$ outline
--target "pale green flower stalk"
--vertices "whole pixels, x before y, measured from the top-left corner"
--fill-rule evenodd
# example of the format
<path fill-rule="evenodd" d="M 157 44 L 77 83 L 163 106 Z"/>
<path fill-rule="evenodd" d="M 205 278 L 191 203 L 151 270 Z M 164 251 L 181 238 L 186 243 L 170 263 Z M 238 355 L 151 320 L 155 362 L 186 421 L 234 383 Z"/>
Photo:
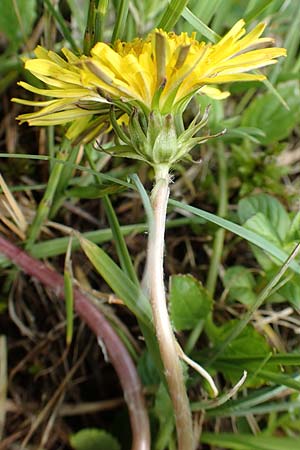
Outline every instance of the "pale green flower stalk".
<path fill-rule="evenodd" d="M 153 218 L 150 222 L 146 269 L 146 289 L 151 301 L 153 320 L 170 395 L 173 405 L 177 434 L 178 450 L 193 450 L 197 445 L 193 432 L 192 418 L 180 358 L 190 363 L 177 343 L 170 321 L 167 307 L 163 267 L 166 212 L 169 195 L 170 169 L 178 161 L 189 158 L 189 150 L 213 136 L 198 137 L 198 133 L 207 122 L 208 110 L 201 119 L 197 116 L 186 130 L 183 125 L 182 114 L 192 97 L 199 94 L 222 100 L 228 96 L 229 92 L 222 92 L 212 85 L 238 81 L 264 80 L 264 75 L 244 73 L 251 70 L 276 63 L 279 56 L 285 55 L 285 49 L 267 47 L 273 39 L 261 38 L 265 25 L 260 23 L 247 35 L 244 26 L 244 21 L 240 20 L 233 27 L 216 45 L 196 41 L 194 32 L 191 37 L 184 33 L 179 36 L 159 30 L 154 31 L 145 39 L 136 39 L 130 43 L 118 42 L 112 47 L 99 41 L 91 51 L 91 56 L 78 58 L 69 51 L 64 49 L 65 60 L 54 53 L 41 48 L 37 48 L 36 59 L 27 61 L 25 67 L 47 84 L 48 89 L 39 89 L 25 83 L 21 85 L 30 91 L 55 98 L 46 102 L 27 102 L 17 99 L 18 102 L 42 107 L 38 112 L 20 115 L 19 119 L 33 125 L 51 125 L 71 122 L 66 134 L 72 141 L 85 143 L 92 140 L 111 125 L 116 134 L 116 145 L 109 150 L 113 155 L 138 159 L 152 165 L 155 175 L 155 181 L 151 196 Z M 199 366 L 199 372 L 209 381 L 213 394 L 218 394 L 211 376 Z"/>

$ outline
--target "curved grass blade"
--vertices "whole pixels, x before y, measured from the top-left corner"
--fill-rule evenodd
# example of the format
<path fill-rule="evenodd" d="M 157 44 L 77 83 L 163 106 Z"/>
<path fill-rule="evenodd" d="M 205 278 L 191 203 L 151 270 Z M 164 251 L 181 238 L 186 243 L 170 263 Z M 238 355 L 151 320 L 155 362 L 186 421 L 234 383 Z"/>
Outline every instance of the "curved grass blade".
<path fill-rule="evenodd" d="M 186 7 L 183 11 L 182 13 L 182 17 L 196 30 L 212 42 L 215 43 L 219 41 L 221 37 L 210 28 L 193 13 L 190 9 Z"/>
<path fill-rule="evenodd" d="M 0 153 L 0 158 L 30 159 L 35 160 L 52 161 L 53 163 L 62 164 L 65 166 L 68 166 L 74 169 L 77 169 L 84 172 L 91 173 L 89 174 L 100 176 L 102 180 L 106 180 L 120 185 L 130 189 L 134 188 L 131 184 L 125 181 L 109 175 L 105 174 L 99 172 L 81 165 L 77 164 L 67 161 L 59 160 L 50 156 L 42 155 L 24 154 L 10 153 L 12 154 L 4 153 Z"/>
<path fill-rule="evenodd" d="M 40 259 L 47 258 L 60 255 L 66 252 L 69 240 L 69 237 L 58 238 L 52 239 L 34 244 L 31 250 L 31 255 Z M 83 237 L 97 244 L 108 242 L 112 239 L 112 231 L 109 227 L 105 229 L 97 230 L 82 233 Z M 196 218 L 181 218 L 167 221 L 166 228 L 174 228 L 182 226 L 203 223 L 203 221 Z M 123 236 L 125 236 L 133 232 L 138 233 L 142 233 L 148 231 L 148 224 L 142 223 L 135 224 L 121 226 L 120 229 Z M 72 251 L 79 249 L 80 245 L 78 240 L 75 236 L 72 241 Z M 71 228 L 69 232 L 72 232 Z"/>
<path fill-rule="evenodd" d="M 226 219 L 216 216 L 216 215 L 195 207 L 181 203 L 181 202 L 171 199 L 170 198 L 169 203 L 179 209 L 187 211 L 193 214 L 219 226 L 237 235 L 260 248 L 276 258 L 283 263 L 284 263 L 289 256 L 286 252 L 265 239 L 258 234 L 239 225 Z M 296 273 L 300 274 L 300 265 L 296 261 L 292 261 L 289 267 L 295 271 Z"/>
<path fill-rule="evenodd" d="M 263 435 L 240 434 L 224 433 L 214 433 L 204 432 L 201 436 L 201 442 L 212 445 L 231 450 L 281 450 L 285 449 L 294 450 L 299 450 L 299 437 L 286 437 Z"/>
<path fill-rule="evenodd" d="M 95 268 L 119 298 L 123 300 L 126 305 L 140 321 L 144 323 L 148 328 L 150 325 L 152 314 L 150 304 L 148 300 L 143 293 L 140 287 L 133 283 L 130 279 L 120 268 L 102 249 L 92 242 L 79 235 L 77 235 L 83 250 L 90 261 Z"/>

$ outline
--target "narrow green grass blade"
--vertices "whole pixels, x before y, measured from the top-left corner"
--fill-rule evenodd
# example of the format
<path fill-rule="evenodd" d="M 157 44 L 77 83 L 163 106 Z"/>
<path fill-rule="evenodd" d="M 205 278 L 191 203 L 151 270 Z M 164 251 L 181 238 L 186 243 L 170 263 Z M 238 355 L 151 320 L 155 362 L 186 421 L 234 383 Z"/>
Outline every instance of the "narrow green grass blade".
<path fill-rule="evenodd" d="M 70 142 L 65 139 L 64 146 L 64 152 L 66 155 L 65 161 L 71 164 L 63 165 L 63 166 L 57 185 L 52 205 L 50 210 L 49 217 L 51 218 L 55 217 L 65 198 L 65 191 L 68 186 L 70 181 L 74 174 L 74 168 L 72 168 L 72 164 L 75 164 L 78 154 L 79 150 L 79 146 L 71 147 Z"/>
<path fill-rule="evenodd" d="M 89 55 L 90 51 L 94 44 L 95 23 L 95 19 L 96 1 L 94 0 L 89 0 L 89 6 L 87 20 L 86 26 L 84 34 L 83 46 L 83 50 L 85 55 Z"/>
<path fill-rule="evenodd" d="M 297 391 L 299 391 L 300 389 L 300 382 L 296 380 L 291 376 L 285 374 L 275 373 L 271 371 L 263 369 L 259 372 L 259 376 L 260 376 L 266 380 L 267 380 L 276 384 L 277 385 L 284 385 Z"/>
<path fill-rule="evenodd" d="M 226 2 L 222 0 L 222 7 L 218 9 L 215 13 L 215 14 L 211 23 L 211 27 L 215 32 L 222 33 L 224 32 L 224 26 L 226 26 L 226 18 L 230 17 L 232 12 L 235 7 L 234 4 L 235 0 L 226 0 Z M 231 19 L 229 22 L 232 23 Z"/>
<path fill-rule="evenodd" d="M 275 96 L 280 102 L 287 111 L 290 111 L 290 107 L 289 106 L 285 100 L 281 95 L 276 88 L 271 82 L 270 80 L 266 79 L 262 81 L 266 87 L 269 91 L 275 95 Z M 259 71 L 256 72 L 259 73 Z"/>
<path fill-rule="evenodd" d="M 74 39 L 73 38 L 71 33 L 67 26 L 66 27 L 65 21 L 59 10 L 55 9 L 53 5 L 50 0 L 44 0 L 44 2 L 47 6 L 48 9 L 56 21 L 60 30 L 65 38 L 69 43 L 72 49 L 76 54 L 80 54 L 80 50 L 77 45 Z"/>
<path fill-rule="evenodd" d="M 105 210 L 106 215 L 108 219 L 112 233 L 113 238 L 116 248 L 122 269 L 131 280 L 138 286 L 139 282 L 125 241 L 118 219 L 113 208 L 112 204 L 108 195 L 103 196 L 103 202 Z M 97 170 L 91 154 L 91 148 L 85 148 L 85 154 L 90 165 L 93 170 Z M 93 176 L 100 187 L 102 185 L 102 181 L 99 175 Z"/>
<path fill-rule="evenodd" d="M 240 416 L 247 414 L 251 414 L 254 408 L 261 404 L 273 399 L 279 398 L 280 394 L 286 391 L 286 386 L 280 384 L 280 386 L 257 389 L 251 392 L 245 397 L 244 396 L 233 400 L 232 399 L 226 403 L 218 407 L 206 410 L 208 415 L 216 417 Z M 192 403 L 191 407 L 193 411 L 198 411 L 205 408 L 204 401 L 200 402 L 196 402 Z M 300 380 L 300 375 L 295 375 L 294 379 L 299 382 Z M 268 402 L 266 406 L 268 406 Z"/>
<path fill-rule="evenodd" d="M 183 10 L 182 15 L 182 17 L 196 30 L 201 33 L 201 35 L 205 36 L 208 40 L 214 43 L 218 42 L 219 38 L 221 37 L 210 28 L 201 20 L 189 9 L 187 7 Z"/>
<path fill-rule="evenodd" d="M 285 374 L 283 373 L 273 372 L 269 370 L 263 369 L 259 370 L 258 372 L 250 366 L 250 368 L 248 365 L 247 370 L 249 374 L 255 373 L 255 377 L 256 376 L 265 380 L 272 383 L 276 384 L 278 387 L 283 385 L 292 389 L 299 391 L 300 389 L 300 382 L 294 376 Z M 230 370 L 241 371 L 242 367 L 238 364 L 227 362 L 220 362 L 219 360 L 213 363 L 213 367 L 217 370 Z"/>
<path fill-rule="evenodd" d="M 120 225 L 112 205 L 108 196 L 105 196 L 103 199 L 106 214 L 111 228 L 114 241 L 117 251 L 121 266 L 123 270 L 132 282 L 138 286 L 139 282 L 136 273 L 130 256 L 128 250 Z"/>
<path fill-rule="evenodd" d="M 246 24 L 251 23 L 251 21 L 260 15 L 273 1 L 274 0 L 259 0 L 256 5 L 247 12 L 244 18 Z"/>
<path fill-rule="evenodd" d="M 97 10 L 96 8 L 95 23 L 95 37 L 94 42 L 96 43 L 104 40 L 104 34 L 105 20 L 108 10 L 108 1 L 110 0 L 99 0 Z"/>
<path fill-rule="evenodd" d="M 144 187 L 139 178 L 136 174 L 135 174 L 131 176 L 131 177 L 136 186 L 139 193 L 141 197 L 145 211 L 149 223 L 152 223 L 154 219 L 153 218 L 153 212 L 150 199 Z"/>
<path fill-rule="evenodd" d="M 37 211 L 30 228 L 29 229 L 28 237 L 25 245 L 26 250 L 30 250 L 33 244 L 38 237 L 42 226 L 45 221 L 49 216 L 50 211 L 51 207 L 59 180 L 64 166 L 60 164 L 55 164 L 50 175 L 46 189 L 42 199 L 38 207 Z M 56 161 L 60 161 L 66 158 L 66 153 L 59 153 Z"/>
<path fill-rule="evenodd" d="M 208 24 L 211 20 L 214 15 L 218 10 L 222 9 L 222 4 L 225 1 L 221 0 L 200 0 L 202 1 L 194 2 L 192 9 L 194 14 L 197 18 L 201 18 L 201 20 L 204 24 Z"/>
<path fill-rule="evenodd" d="M 82 248 L 91 263 L 119 298 L 123 300 L 126 305 L 133 313 L 137 318 L 139 320 L 149 327 L 152 315 L 150 304 L 148 300 L 144 295 L 140 287 L 136 286 L 108 255 L 99 247 L 95 244 L 85 239 L 81 236 L 78 236 Z"/>
<path fill-rule="evenodd" d="M 246 416 L 250 414 L 268 414 L 276 412 L 288 412 L 289 414 L 293 413 L 296 409 L 300 410 L 300 401 L 293 401 L 289 402 L 273 402 L 266 405 L 256 406 L 252 408 L 245 410 L 241 409 L 233 413 L 227 414 L 217 414 L 218 417 L 242 417 Z M 210 411 L 207 413 L 211 416 L 215 417 L 214 411 Z"/>
<path fill-rule="evenodd" d="M 10 186 L 10 192 L 14 192 L 31 191 L 36 191 L 43 190 L 46 188 L 47 184 L 43 183 L 39 184 L 37 184 L 29 185 L 23 184 L 25 185 Z M 4 193 L 3 192 L 1 188 L 0 189 L 0 194 Z"/>
<path fill-rule="evenodd" d="M 114 43 L 117 39 L 121 39 L 124 31 L 128 14 L 129 6 L 129 0 L 120 0 L 118 9 L 116 12 L 116 22 L 113 30 L 112 39 L 112 43 Z"/>
<path fill-rule="evenodd" d="M 73 280 L 71 265 L 70 256 L 71 258 L 71 251 L 72 237 L 69 241 L 68 249 L 66 255 L 65 261 L 64 280 L 65 305 L 66 311 L 66 343 L 68 347 L 71 344 L 73 335 L 74 306 Z"/>
<path fill-rule="evenodd" d="M 39 259 L 49 258 L 63 254 L 66 252 L 69 240 L 69 237 L 61 237 L 34 244 L 31 250 L 31 255 Z M 101 229 L 103 230 L 98 230 L 82 233 L 83 237 L 97 244 L 100 244 L 111 241 L 112 237 L 113 237 L 111 229 Z M 166 227 L 169 229 L 188 225 L 204 223 L 202 221 L 196 218 L 181 218 L 167 221 Z M 120 229 L 123 236 L 125 236 L 133 232 L 138 233 L 142 233 L 148 231 L 148 224 L 140 223 L 141 224 L 136 224 L 121 226 Z M 77 238 L 75 236 L 72 240 L 72 251 L 76 250 L 80 248 L 80 244 Z"/>
<path fill-rule="evenodd" d="M 283 263 L 285 262 L 289 255 L 284 251 L 254 232 L 249 230 L 244 227 L 234 223 L 226 219 L 221 218 L 213 214 L 192 206 L 184 204 L 176 200 L 170 199 L 168 203 L 179 209 L 182 209 L 202 218 L 223 228 L 237 235 L 260 248 L 276 258 Z M 300 274 L 300 265 L 296 261 L 292 261 L 290 266 L 295 272 Z"/>
<path fill-rule="evenodd" d="M 293 354 L 278 354 L 272 355 L 268 361 L 274 363 L 286 366 L 290 366 L 299 365 L 300 367 L 300 353 L 296 354 L 292 353 Z M 220 356 L 219 361 L 229 361 L 234 362 L 238 364 L 243 365 L 246 363 L 253 362 L 258 362 L 258 364 L 261 360 L 261 356 L 248 356 L 246 355 L 243 357 L 233 355 L 229 357 Z"/>
<path fill-rule="evenodd" d="M 213 433 L 203 432 L 201 436 L 201 442 L 204 443 L 213 445 L 221 448 L 233 450 L 282 450 L 286 449 L 291 450 L 299 450 L 299 437 L 288 437 L 257 435 L 256 436 L 249 434 Z"/>
<path fill-rule="evenodd" d="M 49 156 L 43 155 L 25 154 L 11 153 L 13 154 L 4 153 L 0 153 L 0 158 L 25 159 L 40 160 L 47 161 L 51 161 L 54 163 L 61 164 L 65 166 L 68 166 L 74 169 L 78 169 L 80 171 L 86 172 L 95 175 L 100 176 L 102 180 L 110 181 L 110 182 L 118 184 L 127 188 L 132 189 L 132 184 L 129 183 L 115 177 L 106 174 L 100 173 L 94 170 L 78 164 L 74 164 L 68 161 L 63 160 L 59 160 L 55 158 Z"/>
<path fill-rule="evenodd" d="M 73 335 L 73 321 L 74 301 L 73 290 L 72 277 L 69 271 L 65 271 L 64 274 L 64 290 L 65 296 L 66 318 L 66 343 L 68 347 L 71 344 Z"/>
<path fill-rule="evenodd" d="M 123 300 L 127 307 L 131 310 L 138 320 L 140 328 L 147 344 L 147 347 L 151 353 L 156 366 L 160 373 L 162 379 L 165 383 L 165 379 L 157 341 L 152 324 L 152 313 L 150 304 L 140 287 L 135 285 L 107 254 L 98 246 L 82 237 L 78 236 L 83 250 L 90 261 L 95 268 L 119 298 Z"/>
<path fill-rule="evenodd" d="M 160 28 L 164 29 L 166 31 L 170 31 L 176 24 L 182 14 L 183 11 L 189 0 L 171 0 L 162 17 L 157 27 Z"/>

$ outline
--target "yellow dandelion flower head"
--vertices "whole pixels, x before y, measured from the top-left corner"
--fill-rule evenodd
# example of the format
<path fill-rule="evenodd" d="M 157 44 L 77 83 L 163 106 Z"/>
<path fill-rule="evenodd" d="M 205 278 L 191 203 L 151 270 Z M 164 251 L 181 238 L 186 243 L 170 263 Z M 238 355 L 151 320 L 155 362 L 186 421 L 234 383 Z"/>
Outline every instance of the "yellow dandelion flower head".
<path fill-rule="evenodd" d="M 222 92 L 214 85 L 237 81 L 261 80 L 266 78 L 262 75 L 246 73 L 251 70 L 277 63 L 277 58 L 286 54 L 286 49 L 271 47 L 273 40 L 267 37 L 261 38 L 265 25 L 261 23 L 246 35 L 244 20 L 240 20 L 232 28 L 218 43 L 212 44 L 196 41 L 196 34 L 182 33 L 178 35 L 172 32 L 168 33 L 160 29 L 155 30 L 144 39 L 137 38 L 130 42 L 117 41 L 114 46 L 99 41 L 93 48 L 89 57 L 85 56 L 78 57 L 67 49 L 62 49 L 62 56 L 39 46 L 35 51 L 36 58 L 25 60 L 25 67 L 46 86 L 42 88 L 20 81 L 21 86 L 33 93 L 50 97 L 47 101 L 36 101 L 17 99 L 12 100 L 26 105 L 40 107 L 39 110 L 18 116 L 19 121 L 39 126 L 71 123 L 68 133 L 72 139 L 80 138 L 87 132 L 86 139 L 92 139 L 99 131 L 108 126 L 110 103 L 115 104 L 122 111 L 130 114 L 131 105 L 140 107 L 147 115 L 152 110 L 163 114 L 182 112 L 193 95 L 200 93 L 218 99 L 226 98 L 230 92 Z"/>
<path fill-rule="evenodd" d="M 286 49 L 268 46 L 274 42 L 271 38 L 260 38 L 266 25 L 260 24 L 247 34 L 244 25 L 244 21 L 240 20 L 233 27 L 217 44 L 208 44 L 204 42 L 198 42 L 194 32 L 190 37 L 186 32 L 179 35 L 158 29 L 149 34 L 146 39 L 136 39 L 131 42 L 124 42 L 118 41 L 113 47 L 103 42 L 97 43 L 91 51 L 91 57 L 86 60 L 81 75 L 81 80 L 84 86 L 98 88 L 113 98 L 137 102 L 148 110 L 157 109 L 164 114 L 172 112 L 175 107 L 187 101 L 197 92 L 216 98 L 222 99 L 228 96 L 229 92 L 222 92 L 211 85 L 237 81 L 248 81 L 265 79 L 264 75 L 245 73 L 252 70 L 276 63 L 278 57 L 286 55 Z"/>

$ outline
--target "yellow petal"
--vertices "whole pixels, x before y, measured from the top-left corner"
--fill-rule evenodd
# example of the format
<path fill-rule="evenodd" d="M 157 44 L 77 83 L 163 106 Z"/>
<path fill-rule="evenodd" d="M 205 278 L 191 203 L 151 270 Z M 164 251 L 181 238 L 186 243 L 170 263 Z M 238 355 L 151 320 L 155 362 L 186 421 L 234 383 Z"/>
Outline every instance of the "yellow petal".
<path fill-rule="evenodd" d="M 217 88 L 209 86 L 205 86 L 201 88 L 199 92 L 206 95 L 211 98 L 214 99 L 218 100 L 222 100 L 230 96 L 230 92 L 226 91 L 222 91 Z"/>

